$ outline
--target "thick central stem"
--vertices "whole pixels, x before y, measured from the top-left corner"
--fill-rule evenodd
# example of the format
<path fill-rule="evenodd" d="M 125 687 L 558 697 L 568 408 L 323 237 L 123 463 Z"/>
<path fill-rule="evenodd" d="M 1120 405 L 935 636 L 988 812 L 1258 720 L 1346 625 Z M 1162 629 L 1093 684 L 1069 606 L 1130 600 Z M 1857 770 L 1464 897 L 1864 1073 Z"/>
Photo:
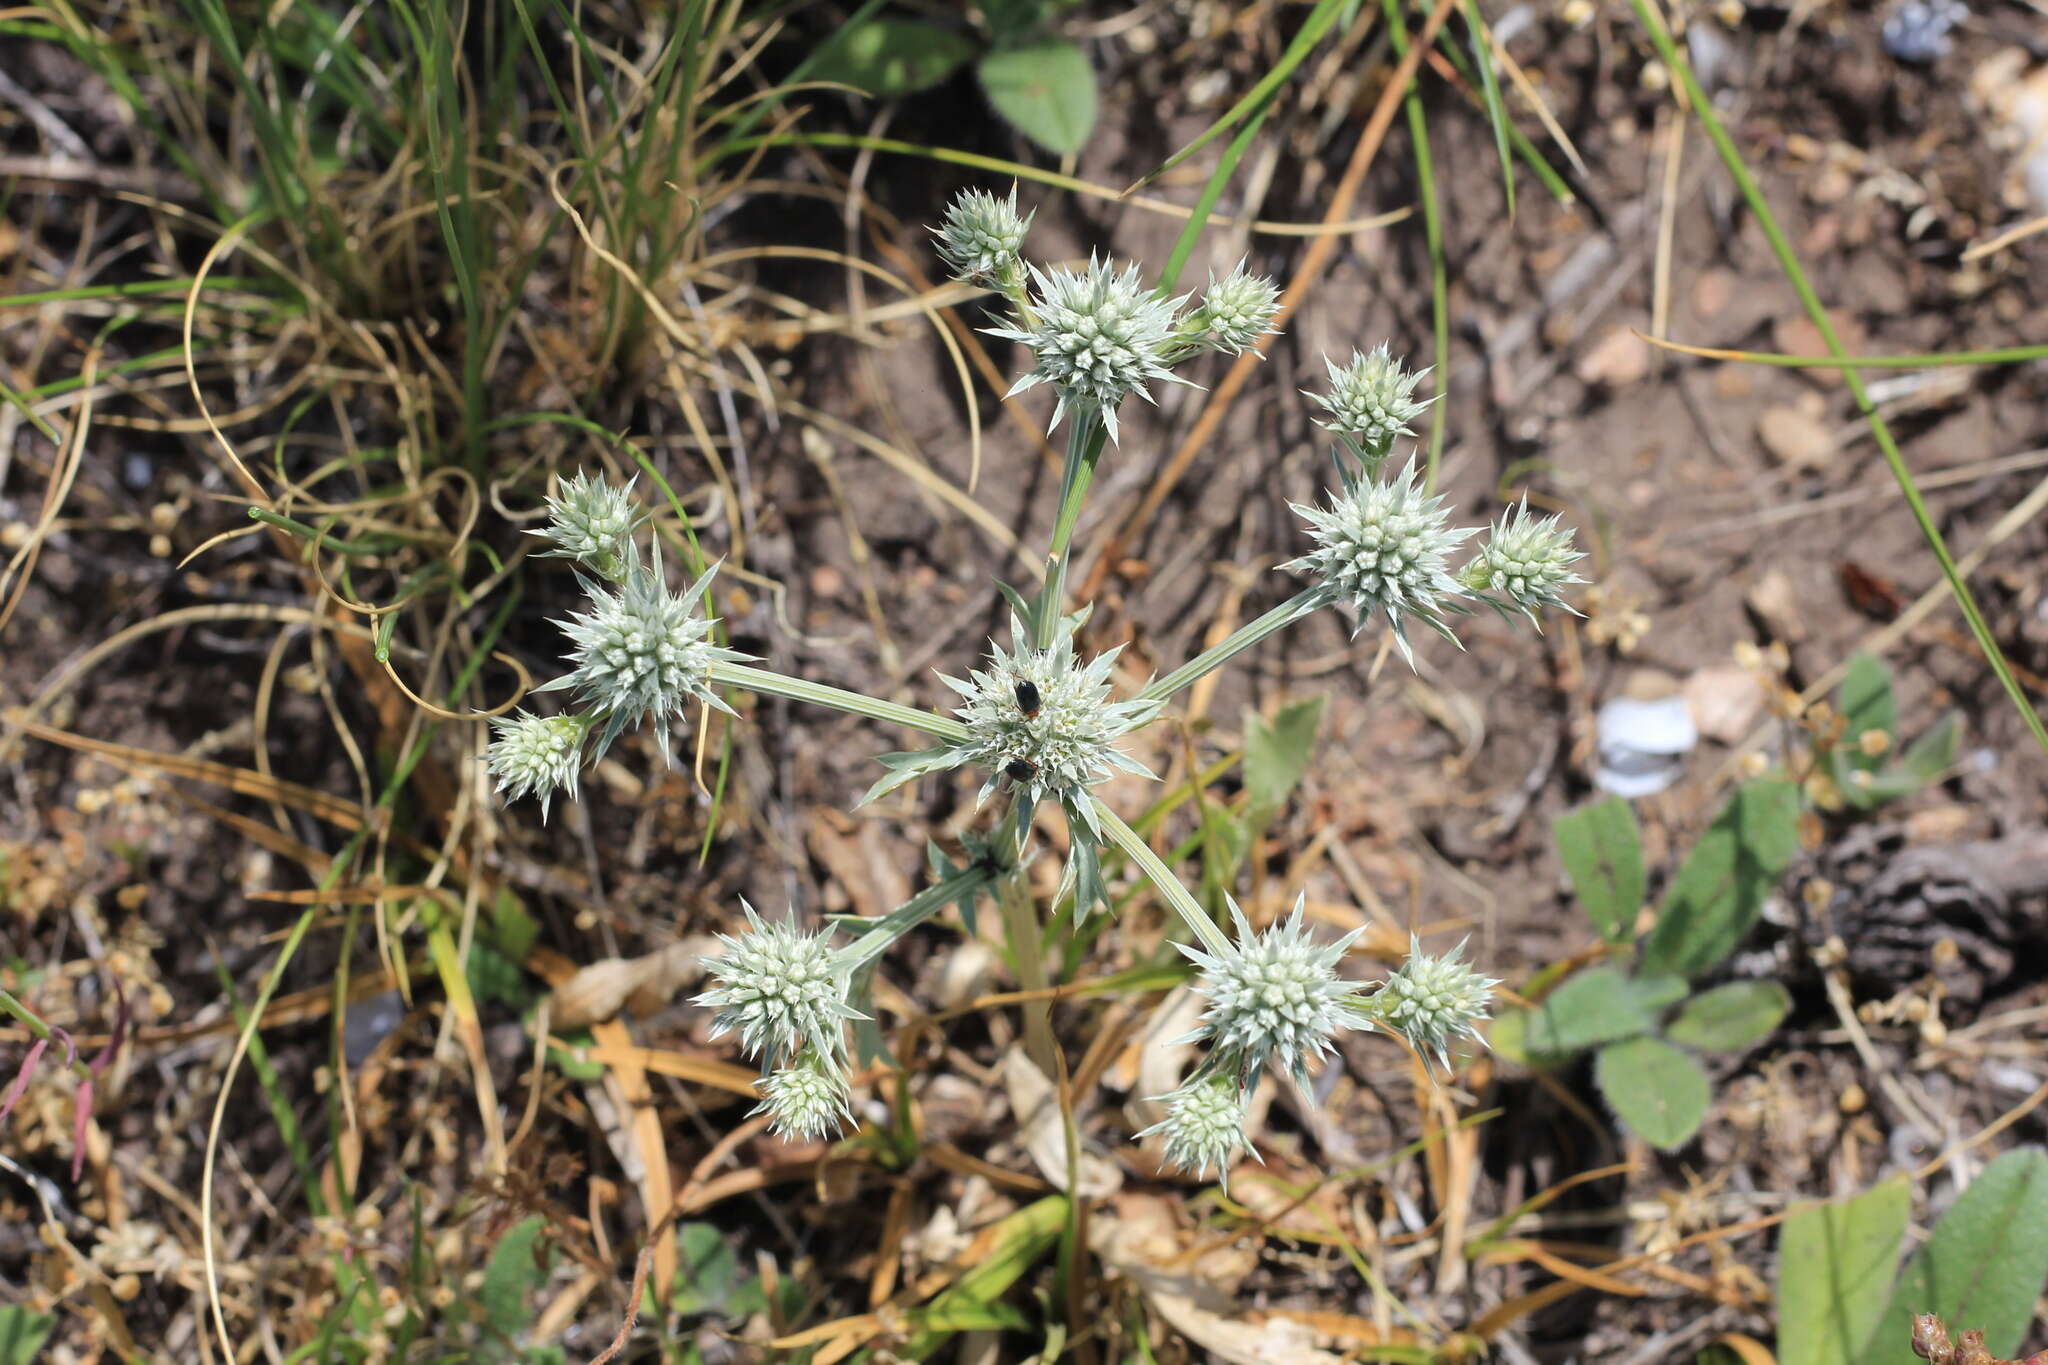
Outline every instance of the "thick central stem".
<path fill-rule="evenodd" d="M 1000 857 L 1005 869 L 996 882 L 995 895 L 1002 913 L 1020 987 L 1027 992 L 1045 992 L 1051 984 L 1042 956 L 1042 931 L 1023 856 L 1024 836 L 1032 814 L 1029 805 L 1017 804 L 1006 814 L 999 827 Z M 1026 1050 L 1034 1064 L 1049 1078 L 1056 1075 L 1056 1044 L 1050 1023 L 1051 1001 L 1040 999 L 1026 1002 L 1022 1008 Z"/>
<path fill-rule="evenodd" d="M 1052 646 L 1064 605 L 1064 584 L 1071 540 L 1107 434 L 1099 415 L 1084 410 L 1076 412 L 1070 425 L 1066 458 L 1063 470 L 1058 513 L 1048 553 L 1048 568 L 1037 604 L 1032 643 L 1042 650 Z"/>

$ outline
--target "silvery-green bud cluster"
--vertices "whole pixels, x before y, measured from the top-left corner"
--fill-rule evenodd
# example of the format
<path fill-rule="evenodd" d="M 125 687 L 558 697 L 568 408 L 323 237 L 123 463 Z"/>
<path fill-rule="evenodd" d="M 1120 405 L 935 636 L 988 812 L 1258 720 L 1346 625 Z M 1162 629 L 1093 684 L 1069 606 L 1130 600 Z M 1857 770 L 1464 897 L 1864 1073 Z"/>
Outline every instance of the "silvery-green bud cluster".
<path fill-rule="evenodd" d="M 1092 258 L 1086 272 L 1027 267 L 1032 286 L 1028 316 L 1012 327 L 987 329 L 990 335 L 1023 343 L 1034 352 L 1036 366 L 1011 386 L 1011 395 L 1042 383 L 1051 383 L 1057 395 L 1053 427 L 1070 411 L 1099 417 L 1113 442 L 1117 434 L 1117 410 L 1124 397 L 1133 393 L 1151 402 L 1148 386 L 1152 381 L 1181 382 L 1168 367 L 1188 351 L 1180 315 L 1186 297 L 1163 299 L 1141 283 L 1136 265 L 1117 270 L 1113 263 Z"/>
<path fill-rule="evenodd" d="M 1448 1068 L 1450 1045 L 1461 1035 L 1478 1040 L 1477 1024 L 1487 1018 L 1493 988 L 1499 981 L 1483 976 L 1458 959 L 1463 944 L 1440 956 L 1424 953 L 1417 940 L 1411 939 L 1410 957 L 1369 1002 L 1378 1023 L 1401 1035 L 1424 1056 L 1433 1055 Z"/>
<path fill-rule="evenodd" d="M 1020 215 L 1014 186 L 1006 199 L 974 188 L 960 193 L 950 205 L 939 228 L 934 230 L 938 251 L 957 278 L 963 282 L 1011 287 L 1022 277 L 1021 249 L 1034 215 Z"/>
<path fill-rule="evenodd" d="M 1352 468 L 1339 460 L 1340 489 L 1333 492 L 1327 508 L 1296 507 L 1317 547 L 1284 567 L 1306 574 L 1356 611 L 1359 630 L 1378 612 L 1383 614 L 1404 658 L 1414 664 L 1405 626 L 1413 619 L 1456 642 L 1446 618 L 1467 611 L 1460 600 L 1469 595 L 1466 586 L 1448 570 L 1448 556 L 1475 530 L 1452 527 L 1442 499 L 1420 486 L 1412 459 L 1400 476 L 1381 482 L 1367 467 Z"/>
<path fill-rule="evenodd" d="M 1212 1166 L 1226 1189 L 1229 1163 L 1238 1150 L 1250 1148 L 1245 1126 L 1250 1092 L 1237 1078 L 1221 1072 L 1199 1073 L 1176 1090 L 1158 1098 L 1165 1108 L 1165 1118 L 1136 1134 L 1140 1138 L 1155 1135 L 1162 1137 L 1166 1162 L 1205 1180 Z"/>
<path fill-rule="evenodd" d="M 578 689 L 581 700 L 601 721 L 592 758 L 600 757 L 629 724 L 653 722 L 658 746 L 667 753 L 669 718 L 681 715 L 690 700 L 731 713 L 709 684 L 709 671 L 713 662 L 742 660 L 749 656 L 710 643 L 713 623 L 697 610 L 717 569 L 714 565 L 681 593 L 672 592 L 663 579 L 658 555 L 652 567 L 635 566 L 615 591 L 586 580 L 591 609 L 557 623 L 572 641 L 575 669 L 536 690 Z"/>
<path fill-rule="evenodd" d="M 711 1034 L 737 1033 L 744 1053 L 772 1065 L 808 1052 L 835 1064 L 844 1056 L 844 1023 L 863 1017 L 846 1001 L 852 967 L 843 951 L 833 946 L 829 933 L 805 933 L 784 922 L 768 923 L 742 901 L 748 928 L 739 935 L 719 935 L 726 951 L 706 964 L 717 985 L 696 998 L 697 1005 L 717 1010 Z"/>
<path fill-rule="evenodd" d="M 1318 943 L 1304 924 L 1305 894 L 1287 919 L 1255 934 L 1236 904 L 1230 904 L 1238 940 L 1226 951 L 1210 952 L 1180 944 L 1181 951 L 1203 970 L 1194 989 L 1211 1000 L 1198 1028 L 1179 1041 L 1206 1042 L 1212 1046 L 1205 1068 L 1225 1071 L 1240 1078 L 1255 1077 L 1269 1060 L 1306 1090 L 1309 1060 L 1327 1056 L 1333 1035 L 1362 1025 L 1351 999 L 1361 986 L 1340 976 L 1338 967 L 1361 928 L 1332 943 Z"/>
<path fill-rule="evenodd" d="M 979 798 L 985 800 L 1006 780 L 1030 800 L 1070 800 L 1085 795 L 1087 788 L 1119 771 L 1152 778 L 1151 770 L 1119 749 L 1115 741 L 1158 715 L 1160 702 L 1111 701 L 1110 674 L 1121 647 L 1111 649 L 1082 664 L 1075 656 L 1071 630 L 1062 631 L 1049 649 L 1033 647 L 1021 622 L 1013 619 L 1010 650 L 991 640 L 988 668 L 971 672 L 966 680 L 941 674 L 941 681 L 963 699 L 955 714 L 969 728 L 969 737 L 950 751 L 955 764 L 981 768 L 987 776 Z"/>
<path fill-rule="evenodd" d="M 1194 314 L 1194 321 L 1211 345 L 1230 354 L 1239 354 L 1269 332 L 1278 310 L 1279 287 L 1269 278 L 1247 274 L 1242 262 L 1220 282 L 1212 279 Z"/>
<path fill-rule="evenodd" d="M 496 779 L 497 789 L 516 801 L 530 795 L 539 796 L 545 821 L 553 792 L 563 790 L 574 800 L 582 757 L 582 745 L 591 725 L 590 719 L 576 715 L 536 716 L 521 710 L 512 717 L 494 717 L 490 723 L 494 738 L 486 753 L 487 770 Z"/>
<path fill-rule="evenodd" d="M 1466 586 L 1504 612 L 1515 609 L 1540 629 L 1539 610 L 1549 608 L 1572 610 L 1561 598 L 1560 589 L 1585 581 L 1570 567 L 1585 556 L 1575 549 L 1571 532 L 1562 527 L 1559 516 L 1540 518 L 1529 515 L 1526 497 L 1494 525 L 1489 539 L 1460 575 Z"/>
<path fill-rule="evenodd" d="M 1351 361 L 1343 367 L 1324 357 L 1329 376 L 1329 393 L 1307 395 L 1326 412 L 1317 421 L 1327 429 L 1356 441 L 1362 453 L 1370 460 L 1382 459 L 1398 436 L 1412 434 L 1408 425 L 1419 418 L 1434 399 L 1414 400 L 1413 392 L 1429 371 L 1407 372 L 1384 342 L 1369 353 L 1354 352 Z"/>
<path fill-rule="evenodd" d="M 546 500 L 550 515 L 547 525 L 529 532 L 553 543 L 554 548 L 542 552 L 545 557 L 569 557 L 610 582 L 622 581 L 637 563 L 632 536 L 645 518 L 628 487 L 618 487 L 581 472 L 561 481 L 558 493 Z"/>
<path fill-rule="evenodd" d="M 759 1084 L 763 1102 L 752 1112 L 769 1114 L 771 1132 L 798 1140 L 819 1140 L 834 1135 L 852 1120 L 850 1088 L 844 1071 L 838 1060 L 816 1049 L 806 1049 L 785 1065 L 770 1071 Z"/>

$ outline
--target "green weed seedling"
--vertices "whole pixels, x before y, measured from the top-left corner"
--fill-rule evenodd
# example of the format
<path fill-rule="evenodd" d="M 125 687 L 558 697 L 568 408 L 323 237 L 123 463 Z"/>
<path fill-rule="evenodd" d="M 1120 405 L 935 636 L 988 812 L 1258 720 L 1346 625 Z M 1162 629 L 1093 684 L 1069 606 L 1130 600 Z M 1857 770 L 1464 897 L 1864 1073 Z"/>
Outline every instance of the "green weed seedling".
<path fill-rule="evenodd" d="M 1920 1357 L 1913 1348 L 1916 1320 L 1929 1315 L 1960 1327 L 1982 1331 L 1984 1348 L 2001 1361 L 2017 1351 L 2033 1319 L 2035 1302 L 2048 1282 L 2048 1150 L 2032 1146 L 2005 1153 L 1983 1168 L 1937 1223 L 1900 1271 L 1911 1205 L 1910 1177 L 1902 1174 L 1843 1201 L 1805 1205 L 1788 1216 L 1781 1238 L 1776 1292 L 1778 1325 L 1777 1358 L 1784 1365 L 1913 1365 Z"/>
<path fill-rule="evenodd" d="M 1095 75 L 1080 44 L 1050 32 L 1051 20 L 1074 0 L 992 0 L 977 7 L 982 23 L 975 30 L 892 13 L 870 14 L 835 33 L 807 67 L 808 78 L 847 84 L 881 99 L 908 95 L 936 86 L 971 61 L 981 88 L 996 113 L 1030 141 L 1059 156 L 1074 156 L 1085 144 L 1096 123 L 1098 99 Z"/>
<path fill-rule="evenodd" d="M 1676 1149 L 1695 1135 L 1710 1103 L 1710 1084 L 1694 1054 L 1743 1052 L 1768 1038 L 1791 1008 L 1790 994 L 1776 981 L 1735 981 L 1696 991 L 1693 985 L 1719 968 L 1753 928 L 1779 877 L 1798 851 L 1802 790 L 1819 804 L 1863 812 L 1924 785 L 1954 764 L 1959 728 L 1950 716 L 1901 753 L 1896 747 L 1897 717 L 1889 670 L 1871 655 L 1853 658 L 1832 711 L 1820 713 L 1796 773 L 1775 772 L 1740 786 L 1690 852 L 1666 891 L 1653 926 L 1639 941 L 1635 927 L 1648 890 L 1639 830 L 1629 803 L 1614 797 L 1562 817 L 1554 827 L 1558 848 L 1578 901 L 1614 959 L 1573 974 L 1530 1009 L 1501 1017 L 1492 1034 L 1496 1049 L 1536 1065 L 1557 1065 L 1593 1051 L 1596 1084 L 1628 1128 L 1662 1150 Z"/>

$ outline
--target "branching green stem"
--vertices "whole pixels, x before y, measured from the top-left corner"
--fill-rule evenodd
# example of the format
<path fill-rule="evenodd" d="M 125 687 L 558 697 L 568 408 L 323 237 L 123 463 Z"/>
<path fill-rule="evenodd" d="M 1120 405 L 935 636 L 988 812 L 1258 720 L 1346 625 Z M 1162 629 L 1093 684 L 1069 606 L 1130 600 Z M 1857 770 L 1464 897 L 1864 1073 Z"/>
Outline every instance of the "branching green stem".
<path fill-rule="evenodd" d="M 969 731 L 960 722 L 930 711 L 870 697 L 850 691 L 749 666 L 720 661 L 711 664 L 707 675 L 713 682 L 757 693 L 821 706 L 918 731 L 954 744 L 968 739 Z"/>
<path fill-rule="evenodd" d="M 1235 631 L 1229 636 L 1173 671 L 1155 680 L 1138 694 L 1138 700 L 1165 700 L 1241 653 L 1334 600 L 1334 595 L 1325 585 L 1307 589 Z"/>
<path fill-rule="evenodd" d="M 1205 947 L 1213 953 L 1229 952 L 1229 941 L 1204 910 L 1144 840 L 1098 797 L 1089 796 L 1103 830 L 1145 875 L 1168 905 L 1179 915 Z"/>

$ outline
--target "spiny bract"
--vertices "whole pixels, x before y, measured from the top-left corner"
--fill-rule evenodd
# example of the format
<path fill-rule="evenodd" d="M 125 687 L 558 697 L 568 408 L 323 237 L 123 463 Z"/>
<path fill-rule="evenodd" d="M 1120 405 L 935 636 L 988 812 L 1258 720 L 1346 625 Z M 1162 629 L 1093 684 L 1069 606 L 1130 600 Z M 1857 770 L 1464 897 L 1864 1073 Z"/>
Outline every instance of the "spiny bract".
<path fill-rule="evenodd" d="M 630 486 L 619 487 L 581 472 L 561 481 L 557 493 L 548 499 L 549 523 L 528 532 L 552 542 L 555 548 L 542 552 L 543 556 L 572 558 L 611 582 L 623 580 L 636 565 L 632 536 L 645 517 L 632 497 Z"/>
<path fill-rule="evenodd" d="M 1166 1160 L 1204 1180 L 1213 1166 L 1226 1190 L 1229 1160 L 1240 1149 L 1249 1147 L 1245 1126 L 1249 1092 L 1233 1078 L 1222 1074 L 1198 1075 L 1174 1091 L 1155 1098 L 1165 1105 L 1165 1118 L 1136 1134 L 1140 1138 L 1156 1134 L 1163 1138 Z"/>
<path fill-rule="evenodd" d="M 1397 436 L 1409 434 L 1409 424 L 1419 418 L 1434 399 L 1413 400 L 1414 390 L 1429 370 L 1407 373 L 1384 341 L 1370 353 L 1353 352 L 1350 363 L 1341 367 L 1324 356 L 1331 391 L 1326 395 L 1308 394 L 1311 400 L 1326 409 L 1327 416 L 1316 420 L 1327 429 L 1356 438 L 1367 451 L 1383 456 Z"/>
<path fill-rule="evenodd" d="M 652 719 L 659 747 L 667 754 L 669 717 L 681 714 L 690 698 L 730 714 L 730 710 L 711 688 L 707 675 L 714 662 L 743 660 L 750 656 L 709 643 L 713 623 L 696 610 L 717 568 L 710 568 L 681 594 L 671 592 L 663 579 L 658 554 L 652 566 L 633 566 L 616 592 L 585 579 L 592 609 L 557 623 L 573 642 L 575 669 L 535 690 L 575 689 L 603 722 L 591 759 L 600 758 L 627 725 Z"/>
<path fill-rule="evenodd" d="M 1425 953 L 1413 937 L 1408 961 L 1386 981 L 1369 1003 L 1379 1021 L 1408 1040 L 1420 1053 L 1436 1056 L 1448 1069 L 1450 1044 L 1461 1035 L 1479 1039 L 1477 1024 L 1488 1016 L 1492 990 L 1498 981 L 1480 974 L 1458 959 L 1463 943 L 1440 957 Z"/>
<path fill-rule="evenodd" d="M 787 1065 L 770 1072 L 758 1085 L 763 1098 L 753 1113 L 770 1115 L 770 1131 L 792 1139 L 813 1140 L 831 1136 L 851 1120 L 850 1092 L 846 1078 L 834 1060 L 813 1049 L 806 1049 Z"/>
<path fill-rule="evenodd" d="M 1098 414 L 1112 442 L 1117 438 L 1117 407 L 1127 394 L 1135 393 L 1150 402 L 1150 381 L 1180 382 L 1167 367 L 1180 345 L 1179 314 L 1186 297 L 1163 300 L 1142 285 L 1135 265 L 1116 270 L 1113 263 L 1092 258 L 1086 273 L 1030 266 L 1032 316 L 1013 327 L 987 329 L 990 335 L 1021 342 L 1034 351 L 1036 366 L 1013 385 L 1011 395 L 1041 383 L 1052 383 L 1058 395 L 1052 427 L 1070 410 Z"/>
<path fill-rule="evenodd" d="M 1181 944 L 1181 951 L 1203 969 L 1194 989 L 1211 1000 L 1198 1028 L 1179 1041 L 1209 1041 L 1214 1049 L 1203 1070 L 1223 1070 L 1250 1081 L 1269 1058 L 1306 1090 L 1308 1061 L 1330 1052 L 1330 1038 L 1339 1031 L 1362 1026 L 1365 1021 L 1350 1004 L 1360 984 L 1340 977 L 1337 967 L 1361 928 L 1332 943 L 1318 944 L 1304 924 L 1305 894 L 1287 919 L 1255 934 L 1234 901 L 1230 907 L 1238 938 L 1226 951 L 1211 952 Z"/>
<path fill-rule="evenodd" d="M 1006 199 L 983 190 L 969 189 L 957 196 L 948 208 L 940 228 L 934 229 L 938 251 L 960 280 L 979 283 L 998 282 L 1013 276 L 1020 263 L 1020 252 L 1034 215 L 1020 216 L 1014 187 Z"/>
<path fill-rule="evenodd" d="M 1561 525 L 1560 516 L 1530 517 L 1526 497 L 1494 525 L 1489 539 L 1461 574 L 1473 592 L 1498 595 L 1540 629 L 1539 608 L 1572 609 L 1561 599 L 1560 589 L 1585 581 L 1570 567 L 1585 556 L 1574 548 L 1572 533 Z M 1503 602 L 1490 597 L 1498 607 Z"/>
<path fill-rule="evenodd" d="M 697 997 L 695 1004 L 717 1010 L 712 1036 L 737 1031 L 745 1054 L 774 1062 L 812 1048 L 827 1059 L 837 1059 L 843 1052 L 843 1023 L 863 1017 L 847 1003 L 848 969 L 828 933 L 803 933 L 785 922 L 767 923 L 743 901 L 748 929 L 739 935 L 719 935 L 726 951 L 705 964 L 717 986 Z"/>
<path fill-rule="evenodd" d="M 1383 482 L 1340 465 L 1341 490 L 1333 492 L 1328 508 L 1296 506 L 1318 547 L 1283 567 L 1309 574 L 1359 611 L 1357 627 L 1361 630 L 1375 610 L 1383 611 L 1405 660 L 1414 663 L 1405 627 L 1411 617 L 1455 642 L 1445 616 L 1467 610 L 1457 601 L 1468 591 L 1447 569 L 1448 555 L 1475 530 L 1451 527 L 1441 497 L 1428 494 L 1418 483 L 1412 459 L 1401 475 Z"/>
<path fill-rule="evenodd" d="M 1014 764 L 1027 776 L 1010 775 L 1025 800 L 1083 798 L 1088 787 L 1118 771 L 1152 777 L 1150 770 L 1118 749 L 1114 740 L 1154 718 L 1160 702 L 1111 702 L 1109 676 L 1121 646 L 1080 665 L 1075 658 L 1070 631 L 1064 629 L 1049 650 L 1033 648 L 1021 622 L 1013 619 L 1010 651 L 992 641 L 989 665 L 964 680 L 941 674 L 941 680 L 964 699 L 956 713 L 971 734 L 948 752 L 955 762 L 982 767 L 989 775 L 980 795 L 985 801 Z M 1019 701 L 1020 682 L 1035 690 L 1035 714 Z"/>
<path fill-rule="evenodd" d="M 1271 279 L 1248 274 L 1241 263 L 1219 283 L 1213 277 L 1194 316 L 1197 325 L 1204 329 L 1208 343 L 1231 354 L 1238 354 L 1269 332 L 1278 307 L 1279 289 Z"/>
<path fill-rule="evenodd" d="M 536 716 L 521 710 L 513 717 L 495 717 L 489 722 L 494 735 L 485 755 L 487 769 L 497 782 L 497 789 L 516 801 L 530 794 L 539 795 L 545 822 L 552 793 L 562 789 L 574 800 L 582 755 L 581 749 L 590 722 L 576 715 Z"/>

